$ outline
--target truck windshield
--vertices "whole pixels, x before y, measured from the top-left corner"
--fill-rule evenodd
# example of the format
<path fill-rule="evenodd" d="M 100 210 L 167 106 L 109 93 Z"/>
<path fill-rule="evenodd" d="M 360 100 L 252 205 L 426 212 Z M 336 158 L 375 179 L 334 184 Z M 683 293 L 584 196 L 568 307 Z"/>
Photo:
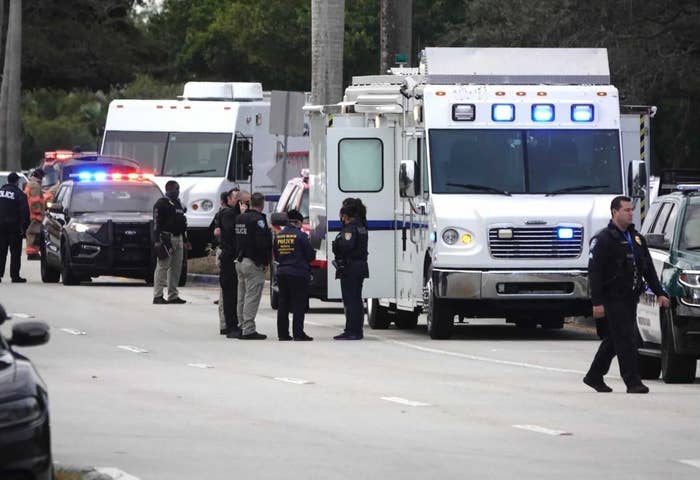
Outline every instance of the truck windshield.
<path fill-rule="evenodd" d="M 622 193 L 619 135 L 618 130 L 539 130 L 431 129 L 429 134 L 432 193 L 487 194 L 496 191 L 512 193 L 559 194 Z M 477 185 L 481 188 L 466 188 L 462 185 Z"/>
<path fill-rule="evenodd" d="M 131 184 L 124 182 L 117 185 L 93 184 L 76 184 L 73 188 L 73 192 L 70 204 L 70 209 L 73 213 L 96 212 L 151 212 L 155 203 L 162 195 L 158 187 L 150 183 L 135 183 Z"/>
<path fill-rule="evenodd" d="M 102 153 L 106 155 L 117 155 L 135 159 L 139 161 L 143 169 L 152 169 L 157 175 L 180 176 L 221 177 L 225 176 L 232 137 L 232 133 L 172 132 L 144 132 L 122 131 L 106 131 Z"/>

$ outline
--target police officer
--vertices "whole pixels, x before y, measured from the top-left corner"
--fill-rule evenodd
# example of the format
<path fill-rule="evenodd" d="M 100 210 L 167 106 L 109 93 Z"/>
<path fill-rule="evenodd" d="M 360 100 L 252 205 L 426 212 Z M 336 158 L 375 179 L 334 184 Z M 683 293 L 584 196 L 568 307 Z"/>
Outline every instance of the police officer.
<path fill-rule="evenodd" d="M 165 186 L 165 196 L 157 200 L 154 206 L 154 235 L 155 241 L 154 246 L 158 256 L 154 279 L 154 304 L 182 304 L 187 302 L 178 296 L 178 282 L 180 277 L 185 248 L 192 249 L 186 235 L 187 223 L 184 209 L 179 199 L 179 184 L 173 180 L 169 180 Z M 167 301 L 164 297 L 164 291 L 167 285 L 168 293 Z"/>
<path fill-rule="evenodd" d="M 251 197 L 249 208 L 236 219 L 235 226 L 237 249 L 237 257 L 236 270 L 238 277 L 238 307 L 237 311 L 239 326 L 242 332 L 240 338 L 246 340 L 261 340 L 267 338 L 266 335 L 261 334 L 256 331 L 255 319 L 259 305 L 265 279 L 265 270 L 270 263 L 272 242 L 271 234 L 266 217 L 262 212 L 264 208 L 264 195 L 256 191 Z"/>
<path fill-rule="evenodd" d="M 24 192 L 27 198 L 30 215 L 30 224 L 25 234 L 26 238 L 26 251 L 28 260 L 40 260 L 40 253 L 39 242 L 42 225 L 45 215 L 45 200 L 42 189 L 42 180 L 45 173 L 40 167 L 33 171 L 27 184 Z"/>
<path fill-rule="evenodd" d="M 244 191 L 240 193 L 237 188 L 229 191 L 228 202 L 229 207 L 222 210 L 218 222 L 220 230 L 220 246 L 221 252 L 219 258 L 221 297 L 221 307 L 223 312 L 225 333 L 228 338 L 240 338 L 241 331 L 238 325 L 237 305 L 238 293 L 238 281 L 235 266 L 235 262 L 237 255 L 237 245 L 235 231 L 235 221 L 241 213 L 240 200 L 249 202 L 250 194 Z"/>
<path fill-rule="evenodd" d="M 333 263 L 336 268 L 336 279 L 340 278 L 342 298 L 345 307 L 346 325 L 344 332 L 333 338 L 337 340 L 359 340 L 363 338 L 364 305 L 362 299 L 362 286 L 364 279 L 369 277 L 367 260 L 368 252 L 368 233 L 366 223 L 366 209 L 360 199 L 346 199 L 340 212 L 341 220 L 343 227 L 333 242 L 332 247 L 335 258 Z"/>
<path fill-rule="evenodd" d="M 12 283 L 25 283 L 27 279 L 20 277 L 22 238 L 29 225 L 29 210 L 26 195 L 18 188 L 19 175 L 12 171 L 7 178 L 8 183 L 0 188 L 0 281 L 4 275 L 8 248 L 11 254 L 10 269 L 10 275 Z"/>
<path fill-rule="evenodd" d="M 657 297 L 658 304 L 663 308 L 669 307 L 670 302 L 659 281 L 644 239 L 635 229 L 632 223 L 634 209 L 631 199 L 625 196 L 617 196 L 611 202 L 612 219 L 606 228 L 597 233 L 591 241 L 589 264 L 589 278 L 594 319 L 606 318 L 608 330 L 583 381 L 598 392 L 612 392 L 611 388 L 605 384 L 603 378 L 609 370 L 613 357 L 617 355 L 621 374 L 629 393 L 648 393 L 649 389 L 641 381 L 638 362 L 639 335 L 636 324 L 636 309 L 640 294 L 645 290 L 643 278 Z"/>
<path fill-rule="evenodd" d="M 277 314 L 277 329 L 279 341 L 310 341 L 314 339 L 304 332 L 304 317 L 308 302 L 308 287 L 310 279 L 310 262 L 315 259 L 316 253 L 312 247 L 307 235 L 301 231 L 303 216 L 298 210 L 293 209 L 287 212 L 288 222 L 284 229 L 275 236 L 273 249 L 273 253 L 278 263 L 277 272 L 277 282 L 279 289 L 279 300 Z M 289 335 L 289 320 L 288 316 L 290 309 L 293 315 L 292 336 Z"/>

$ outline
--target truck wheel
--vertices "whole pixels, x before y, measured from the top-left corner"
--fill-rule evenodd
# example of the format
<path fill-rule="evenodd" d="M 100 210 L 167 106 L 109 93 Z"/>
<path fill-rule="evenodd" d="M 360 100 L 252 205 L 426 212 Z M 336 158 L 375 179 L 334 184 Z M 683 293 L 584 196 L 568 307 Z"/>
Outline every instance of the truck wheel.
<path fill-rule="evenodd" d="M 64 245 L 62 249 L 62 269 L 61 273 L 62 281 L 63 285 L 68 286 L 78 285 L 80 283 L 80 279 L 73 273 L 68 261 L 68 254 Z"/>
<path fill-rule="evenodd" d="M 178 284 L 179 287 L 183 287 L 185 286 L 187 281 L 188 267 L 188 254 L 186 248 L 183 252 L 183 262 L 181 267 L 181 271 L 179 279 Z"/>
<path fill-rule="evenodd" d="M 673 339 L 673 327 L 672 323 L 673 315 L 667 308 L 663 313 L 662 322 L 662 340 L 661 371 L 662 377 L 665 383 L 691 383 L 695 381 L 697 363 L 696 358 L 692 356 L 676 354 Z"/>
<path fill-rule="evenodd" d="M 418 321 L 419 314 L 413 311 L 405 311 L 397 309 L 394 320 L 395 325 L 399 329 L 403 329 L 407 330 L 416 328 Z"/>
<path fill-rule="evenodd" d="M 454 323 L 454 317 L 446 306 L 444 301 L 437 298 L 434 291 L 432 278 L 430 279 L 427 286 L 428 290 L 429 306 L 427 314 L 427 321 L 428 333 L 432 339 L 448 339 L 452 336 L 452 332 Z"/>
<path fill-rule="evenodd" d="M 367 306 L 368 313 L 367 318 L 367 322 L 371 329 L 387 329 L 391 321 L 389 314 L 389 309 L 380 305 L 378 299 L 368 299 Z"/>
<path fill-rule="evenodd" d="M 640 375 L 642 379 L 658 379 L 661 371 L 661 358 L 655 357 L 639 354 L 639 367 Z"/>
<path fill-rule="evenodd" d="M 41 276 L 42 282 L 47 283 L 56 283 L 59 281 L 61 272 L 52 268 L 48 265 L 48 261 L 45 247 L 42 242 L 41 250 L 40 267 Z"/>

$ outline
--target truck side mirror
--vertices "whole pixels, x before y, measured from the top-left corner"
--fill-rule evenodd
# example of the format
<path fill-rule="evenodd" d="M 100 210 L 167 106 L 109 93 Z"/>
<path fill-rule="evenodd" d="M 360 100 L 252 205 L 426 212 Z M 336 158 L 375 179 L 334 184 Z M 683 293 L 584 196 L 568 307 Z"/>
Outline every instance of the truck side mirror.
<path fill-rule="evenodd" d="M 409 198 L 416 197 L 418 194 L 416 187 L 417 183 L 417 162 L 410 160 L 402 160 L 400 165 L 399 174 L 399 183 L 400 197 L 405 198 Z"/>

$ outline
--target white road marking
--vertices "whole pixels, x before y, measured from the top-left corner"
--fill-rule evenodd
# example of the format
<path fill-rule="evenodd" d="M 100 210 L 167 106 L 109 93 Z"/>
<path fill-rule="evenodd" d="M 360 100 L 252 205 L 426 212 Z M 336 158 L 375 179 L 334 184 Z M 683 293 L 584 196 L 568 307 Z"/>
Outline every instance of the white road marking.
<path fill-rule="evenodd" d="M 140 480 L 139 478 L 128 474 L 116 468 L 112 467 L 99 467 L 94 469 L 99 473 L 110 476 L 114 480 Z"/>
<path fill-rule="evenodd" d="M 411 343 L 393 340 L 387 340 L 390 342 L 399 345 L 425 352 L 461 358 L 472 360 L 519 367 L 535 369 L 554 372 L 580 374 L 585 375 L 586 371 L 554 367 L 550 367 L 522 362 L 518 362 L 498 359 L 454 352 L 416 345 Z"/>
<path fill-rule="evenodd" d="M 679 462 L 693 467 L 700 468 L 700 460 L 679 460 Z"/>
<path fill-rule="evenodd" d="M 30 318 L 34 318 L 34 315 L 25 313 L 13 313 L 9 315 L 17 318 L 27 319 Z"/>
<path fill-rule="evenodd" d="M 202 363 L 188 363 L 187 366 L 195 368 L 205 369 L 209 369 L 214 368 L 214 367 L 215 366 Z"/>
<path fill-rule="evenodd" d="M 308 380 L 296 378 L 288 377 L 274 377 L 275 380 L 298 385 L 312 384 L 313 382 Z"/>
<path fill-rule="evenodd" d="M 148 353 L 148 350 L 133 346 L 125 345 L 119 345 L 117 348 L 132 352 L 141 354 L 144 353 Z"/>
<path fill-rule="evenodd" d="M 314 326 L 325 327 L 330 327 L 329 325 L 322 323 L 305 320 L 304 323 L 308 325 Z"/>
<path fill-rule="evenodd" d="M 87 332 L 76 329 L 68 328 L 62 328 L 59 330 L 72 335 L 86 335 L 86 333 Z"/>
<path fill-rule="evenodd" d="M 573 434 L 565 431 L 555 430 L 535 425 L 511 425 L 515 428 L 531 431 L 544 434 L 555 436 L 570 436 Z"/>
<path fill-rule="evenodd" d="M 405 405 L 414 407 L 418 407 L 431 406 L 430 404 L 417 401 L 410 400 L 398 397 L 380 397 L 381 399 L 386 401 L 393 402 Z"/>

